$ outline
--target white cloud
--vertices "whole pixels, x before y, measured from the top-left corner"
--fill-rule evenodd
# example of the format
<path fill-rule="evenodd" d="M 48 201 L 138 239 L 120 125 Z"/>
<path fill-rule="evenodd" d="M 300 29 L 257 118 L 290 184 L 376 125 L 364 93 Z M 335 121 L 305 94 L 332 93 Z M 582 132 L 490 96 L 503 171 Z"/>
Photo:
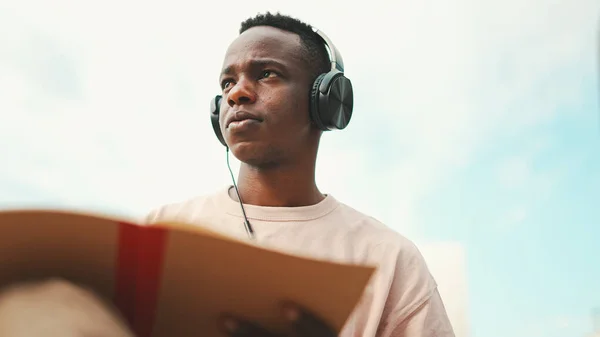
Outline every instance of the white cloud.
<path fill-rule="evenodd" d="M 502 184 L 508 187 L 515 187 L 520 186 L 524 183 L 530 178 L 532 173 L 531 162 L 530 163 L 531 158 L 526 156 L 515 156 L 507 159 L 499 165 L 498 170 L 498 177 Z"/>
<path fill-rule="evenodd" d="M 3 98 L 2 105 L 3 145 L 0 151 L 19 158 L 3 169 L 5 177 L 27 177 L 31 184 L 50 191 L 57 198 L 88 205 L 97 203 L 131 212 L 142 212 L 153 205 L 216 189 L 228 180 L 223 152 L 213 136 L 206 111 L 210 97 L 217 92 L 216 75 L 226 46 L 236 35 L 238 22 L 259 11 L 280 10 L 315 24 L 331 36 L 344 55 L 349 75 L 355 82 L 357 112 L 348 131 L 326 135 L 321 153 L 318 178 L 324 190 L 406 232 L 418 222 L 422 200 L 469 162 L 484 145 L 507 133 L 520 134 L 533 124 L 555 116 L 557 103 L 578 98 L 578 78 L 567 76 L 563 82 L 549 81 L 547 76 L 567 73 L 577 67 L 587 68 L 592 59 L 584 53 L 590 51 L 599 6 L 595 0 L 566 1 L 550 3 L 539 0 L 500 2 L 455 1 L 377 2 L 346 4 L 345 9 L 358 15 L 330 15 L 341 11 L 337 2 L 308 3 L 268 1 L 229 3 L 210 9 L 200 3 L 178 1 L 167 4 L 111 1 L 93 4 L 64 0 L 57 2 L 28 1 L 16 2 L 3 10 L 1 58 Z M 62 55 L 73 61 L 81 98 L 72 100 L 61 96 L 52 87 L 62 75 L 40 71 L 52 66 L 50 55 Z M 361 137 L 379 134 L 389 142 L 382 144 L 374 138 Z"/>
<path fill-rule="evenodd" d="M 504 218 L 501 218 L 502 222 L 502 226 L 501 229 L 505 231 L 516 227 L 524 222 L 528 216 L 528 212 L 527 208 L 523 205 L 519 205 L 514 207 L 507 212 Z"/>
<path fill-rule="evenodd" d="M 541 319 L 534 322 L 525 323 L 521 331 L 516 332 L 517 336 L 537 337 L 554 336 L 562 336 L 572 334 L 580 336 L 595 337 L 595 335 L 591 334 L 594 331 L 589 330 L 591 320 L 588 315 L 571 315 L 569 316 L 554 316 L 544 317 Z"/>

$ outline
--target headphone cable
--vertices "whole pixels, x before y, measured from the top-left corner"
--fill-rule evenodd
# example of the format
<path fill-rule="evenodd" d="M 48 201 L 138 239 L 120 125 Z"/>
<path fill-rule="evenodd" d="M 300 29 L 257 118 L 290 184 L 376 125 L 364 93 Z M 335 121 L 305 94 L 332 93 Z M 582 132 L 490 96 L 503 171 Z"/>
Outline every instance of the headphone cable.
<path fill-rule="evenodd" d="M 244 219 L 244 225 L 247 233 L 250 239 L 254 239 L 254 232 L 252 227 L 247 217 L 244 207 L 243 202 L 238 189 L 230 164 L 229 159 L 229 148 L 227 145 L 226 150 L 227 160 L 227 164 L 236 193 L 237 194 L 239 203 L 241 208 Z"/>

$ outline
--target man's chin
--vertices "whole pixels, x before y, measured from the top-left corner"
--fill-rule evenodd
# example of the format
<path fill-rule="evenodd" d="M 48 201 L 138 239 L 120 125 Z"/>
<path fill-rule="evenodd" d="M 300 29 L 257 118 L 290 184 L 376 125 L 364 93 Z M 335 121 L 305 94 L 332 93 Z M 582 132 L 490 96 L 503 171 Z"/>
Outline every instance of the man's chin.
<path fill-rule="evenodd" d="M 264 146 L 256 142 L 238 142 L 230 146 L 230 150 L 234 157 L 244 164 L 258 168 L 270 168 L 278 164 L 278 158 L 280 158 L 279 151 L 271 146 Z"/>

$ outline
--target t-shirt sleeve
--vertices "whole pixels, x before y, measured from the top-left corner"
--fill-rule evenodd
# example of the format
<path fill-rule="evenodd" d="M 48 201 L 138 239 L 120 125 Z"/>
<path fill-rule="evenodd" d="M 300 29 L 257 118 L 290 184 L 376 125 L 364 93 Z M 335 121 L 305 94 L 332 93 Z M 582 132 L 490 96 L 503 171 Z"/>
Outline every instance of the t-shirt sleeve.
<path fill-rule="evenodd" d="M 160 206 L 150 210 L 142 219 L 142 223 L 150 225 L 156 222 L 165 221 L 179 221 L 188 222 L 192 221 L 189 219 L 191 212 L 192 214 L 193 208 L 191 210 L 186 203 L 173 203 Z"/>
<path fill-rule="evenodd" d="M 152 209 L 144 215 L 141 219 L 142 224 L 151 224 L 156 221 L 158 220 L 160 210 L 162 209 L 160 208 L 155 208 L 153 209 Z"/>
<path fill-rule="evenodd" d="M 388 310 L 384 313 L 379 335 L 383 337 L 455 337 L 453 330 L 438 290 L 437 285 L 426 264 L 425 260 L 415 245 L 411 242 L 406 242 L 398 256 L 393 279 L 391 283 L 386 306 Z"/>
<path fill-rule="evenodd" d="M 397 325 L 393 327 L 390 333 L 389 337 L 455 337 L 455 335 L 439 293 L 436 287 L 430 298 L 427 300 L 401 322 Z"/>

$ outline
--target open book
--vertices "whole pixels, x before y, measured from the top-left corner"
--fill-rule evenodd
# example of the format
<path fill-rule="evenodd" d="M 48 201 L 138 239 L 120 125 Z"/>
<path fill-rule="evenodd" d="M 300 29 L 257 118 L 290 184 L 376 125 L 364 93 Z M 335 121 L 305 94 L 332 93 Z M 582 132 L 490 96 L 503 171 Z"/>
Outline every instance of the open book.
<path fill-rule="evenodd" d="M 284 327 L 278 309 L 281 301 L 289 300 L 307 308 L 325 320 L 339 332 L 354 309 L 374 271 L 374 267 L 337 264 L 290 255 L 262 248 L 252 243 L 229 238 L 196 226 L 172 223 L 161 223 L 145 226 L 105 216 L 62 211 L 34 210 L 0 211 L 0 288 L 19 281 L 60 277 L 88 287 L 113 302 L 125 317 L 138 337 L 159 337 L 218 336 L 217 317 L 226 312 L 254 321 L 276 331 Z"/>

